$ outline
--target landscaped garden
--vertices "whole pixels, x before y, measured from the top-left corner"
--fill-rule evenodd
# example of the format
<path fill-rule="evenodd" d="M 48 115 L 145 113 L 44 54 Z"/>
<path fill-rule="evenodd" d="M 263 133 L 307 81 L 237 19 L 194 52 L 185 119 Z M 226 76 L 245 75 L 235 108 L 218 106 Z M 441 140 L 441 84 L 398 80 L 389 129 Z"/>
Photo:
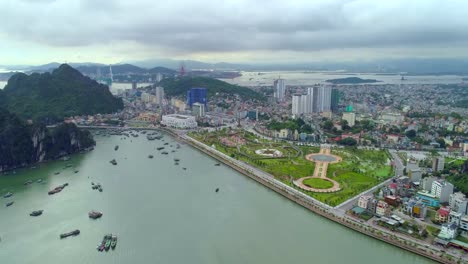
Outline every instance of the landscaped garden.
<path fill-rule="evenodd" d="M 304 184 L 312 188 L 321 189 L 327 189 L 332 187 L 333 185 L 333 183 L 324 179 L 318 178 L 308 178 L 303 181 Z"/>
<path fill-rule="evenodd" d="M 303 177 L 312 176 L 315 168 L 315 163 L 304 159 L 307 154 L 319 152 L 319 147 L 297 146 L 282 141 L 276 142 L 258 138 L 252 133 L 242 130 L 234 130 L 225 129 L 215 132 L 200 132 L 188 134 L 193 138 L 206 144 L 227 155 L 257 167 L 271 174 L 277 179 L 290 186 L 299 190 L 292 182 Z M 327 177 L 336 181 L 340 184 L 341 191 L 330 193 L 319 193 L 300 190 L 318 200 L 333 206 L 337 205 L 389 178 L 392 174 L 392 169 L 389 163 L 389 156 L 385 151 L 375 150 L 362 150 L 353 147 L 349 148 L 333 148 L 331 153 L 341 157 L 342 161 L 328 165 Z M 325 189 L 330 188 L 331 182 L 320 179 L 306 179 L 304 183 L 314 185 L 310 187 Z M 281 152 L 281 156 L 268 156 L 255 154 L 260 149 L 275 150 Z M 235 145 L 222 142 L 222 138 L 235 139 L 239 144 Z"/>

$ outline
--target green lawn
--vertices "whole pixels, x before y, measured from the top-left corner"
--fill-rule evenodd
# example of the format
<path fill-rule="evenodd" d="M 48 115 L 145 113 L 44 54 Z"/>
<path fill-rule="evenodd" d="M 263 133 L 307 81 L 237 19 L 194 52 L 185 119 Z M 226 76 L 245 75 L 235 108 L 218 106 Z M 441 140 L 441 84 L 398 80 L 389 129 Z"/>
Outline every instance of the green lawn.
<path fill-rule="evenodd" d="M 328 189 L 332 187 L 333 187 L 333 183 L 329 181 L 323 179 L 317 178 L 310 178 L 303 181 L 304 184 L 312 188 L 321 189 Z"/>
<path fill-rule="evenodd" d="M 190 136 L 204 143 L 209 146 L 213 146 L 219 151 L 223 152 L 227 155 L 255 166 L 271 174 L 277 179 L 290 186 L 296 188 L 292 183 L 293 180 L 308 176 L 312 176 L 315 168 L 315 163 L 306 160 L 305 156 L 310 153 L 318 153 L 320 148 L 316 147 L 299 146 L 295 149 L 287 143 L 283 142 L 274 142 L 261 140 L 257 138 L 251 133 L 243 131 L 231 130 L 224 130 L 214 132 L 190 133 Z M 389 156 L 387 152 L 381 151 L 360 150 L 355 148 L 347 148 L 343 149 L 332 149 L 332 153 L 342 157 L 343 162 L 328 165 L 327 177 L 335 180 L 340 184 L 341 190 L 334 193 L 314 193 L 301 190 L 303 192 L 318 200 L 333 206 L 335 206 L 388 178 L 392 176 L 392 169 L 388 162 Z M 221 144 L 218 138 L 229 136 L 234 134 L 242 137 L 246 140 L 246 144 L 238 147 L 228 147 Z M 284 156 L 281 158 L 265 158 L 255 154 L 255 150 L 261 148 L 274 148 L 283 152 Z M 332 183 L 322 180 L 324 186 Z M 317 181 L 312 184 L 319 184 Z M 296 149 L 300 149 L 299 153 Z"/>

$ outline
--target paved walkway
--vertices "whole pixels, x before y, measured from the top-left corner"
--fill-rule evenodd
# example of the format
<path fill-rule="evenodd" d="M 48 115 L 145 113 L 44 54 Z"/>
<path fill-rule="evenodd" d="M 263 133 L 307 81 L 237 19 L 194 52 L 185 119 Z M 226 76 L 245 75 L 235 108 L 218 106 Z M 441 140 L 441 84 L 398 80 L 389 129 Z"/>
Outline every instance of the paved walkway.
<path fill-rule="evenodd" d="M 330 154 L 330 147 L 326 146 L 322 146 L 319 153 L 308 154 L 305 159 L 316 163 L 314 171 L 313 176 L 304 177 L 297 180 L 293 181 L 294 185 L 304 190 L 313 192 L 326 193 L 335 192 L 341 190 L 338 182 L 327 177 L 328 164 L 332 163 L 336 163 L 341 161 L 341 157 L 334 155 Z M 334 185 L 332 187 L 325 189 L 312 188 L 303 183 L 303 181 L 312 178 L 316 178 L 328 181 Z M 322 156 L 327 155 L 330 159 L 330 161 L 322 161 L 314 158 L 314 156 Z"/>

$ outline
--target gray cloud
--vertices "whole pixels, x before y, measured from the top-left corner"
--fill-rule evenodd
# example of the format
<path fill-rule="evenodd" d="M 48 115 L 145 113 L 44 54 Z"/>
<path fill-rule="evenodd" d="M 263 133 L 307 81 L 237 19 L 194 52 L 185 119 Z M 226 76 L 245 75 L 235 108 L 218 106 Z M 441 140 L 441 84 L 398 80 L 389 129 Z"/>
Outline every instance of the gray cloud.
<path fill-rule="evenodd" d="M 0 10 L 9 10 L 2 13 L 2 22 L 0 26 L 0 34 L 22 41 L 60 47 L 78 47 L 92 45 L 105 45 L 109 43 L 121 41 L 134 41 L 143 46 L 171 52 L 188 54 L 194 52 L 236 52 L 261 50 L 282 51 L 298 51 L 302 52 L 345 48 L 434 47 L 448 48 L 452 45 L 468 43 L 468 1 L 377 1 L 373 0 L 287 1 L 222 1 L 216 0 L 194 1 L 187 0 L 175 1 L 131 0 L 83 0 L 29 1 L 5 0 L 0 3 Z"/>

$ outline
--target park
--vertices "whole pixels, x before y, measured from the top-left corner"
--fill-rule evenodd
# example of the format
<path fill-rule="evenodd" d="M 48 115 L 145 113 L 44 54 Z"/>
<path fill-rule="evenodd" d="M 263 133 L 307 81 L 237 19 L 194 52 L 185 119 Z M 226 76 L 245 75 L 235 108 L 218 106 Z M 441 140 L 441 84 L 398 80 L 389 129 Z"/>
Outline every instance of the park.
<path fill-rule="evenodd" d="M 335 206 L 391 177 L 392 169 L 388 152 L 381 150 L 365 150 L 354 147 L 338 148 L 327 145 L 318 146 L 302 146 L 279 140 L 273 141 L 258 137 L 254 134 L 240 129 L 223 129 L 215 131 L 207 131 L 191 132 L 189 136 L 231 157 L 256 167 L 272 175 L 278 180 L 314 198 L 331 206 Z"/>

